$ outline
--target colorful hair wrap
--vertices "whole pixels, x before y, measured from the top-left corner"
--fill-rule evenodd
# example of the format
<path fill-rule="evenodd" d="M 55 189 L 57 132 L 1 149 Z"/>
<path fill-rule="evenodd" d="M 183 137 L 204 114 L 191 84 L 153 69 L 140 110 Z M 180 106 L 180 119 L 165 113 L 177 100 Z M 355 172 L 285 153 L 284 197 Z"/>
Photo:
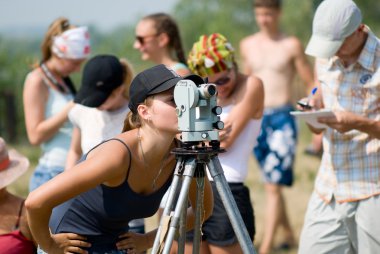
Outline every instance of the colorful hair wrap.
<path fill-rule="evenodd" d="M 89 33 L 87 27 L 79 27 L 77 28 L 70 29 L 57 36 L 53 37 L 53 41 L 51 49 L 58 57 L 68 59 L 83 59 L 88 57 L 91 51 L 90 44 L 90 38 Z"/>
<path fill-rule="evenodd" d="M 235 62 L 234 57 L 234 49 L 224 36 L 218 33 L 214 33 L 209 36 L 205 35 L 200 36 L 199 41 L 194 44 L 189 54 L 188 59 L 188 65 L 191 71 L 196 74 L 204 77 L 232 68 Z"/>

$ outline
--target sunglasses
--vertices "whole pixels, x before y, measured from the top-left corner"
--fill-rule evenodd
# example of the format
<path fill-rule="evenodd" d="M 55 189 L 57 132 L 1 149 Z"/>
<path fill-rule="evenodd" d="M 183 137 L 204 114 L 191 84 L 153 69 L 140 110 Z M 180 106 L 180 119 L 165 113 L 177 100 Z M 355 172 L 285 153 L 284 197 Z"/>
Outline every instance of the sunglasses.
<path fill-rule="evenodd" d="M 223 77 L 214 82 L 214 84 L 218 86 L 222 86 L 228 83 L 229 81 L 230 83 L 231 78 L 228 76 L 224 77 Z"/>
<path fill-rule="evenodd" d="M 145 39 L 152 37 L 155 37 L 159 35 L 157 34 L 153 34 L 155 35 L 140 36 L 135 36 L 136 41 L 138 41 L 140 45 L 144 45 L 146 43 Z"/>
<path fill-rule="evenodd" d="M 231 81 L 231 77 L 229 75 L 231 71 L 232 70 L 230 70 L 227 75 L 220 78 L 214 82 L 213 83 L 218 86 L 222 86 L 230 82 Z"/>

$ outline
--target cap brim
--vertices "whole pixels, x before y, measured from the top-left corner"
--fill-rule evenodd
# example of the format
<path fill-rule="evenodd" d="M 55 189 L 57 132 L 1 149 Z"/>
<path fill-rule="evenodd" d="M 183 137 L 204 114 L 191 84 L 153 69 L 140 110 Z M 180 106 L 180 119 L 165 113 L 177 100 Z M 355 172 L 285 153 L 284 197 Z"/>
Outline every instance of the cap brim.
<path fill-rule="evenodd" d="M 104 103 L 107 99 L 109 95 L 109 94 L 103 91 L 98 90 L 94 90 L 89 94 L 88 92 L 80 91 L 77 94 L 74 99 L 74 102 L 88 107 L 94 107 L 94 108 L 98 107 Z"/>
<path fill-rule="evenodd" d="M 183 78 L 181 77 L 176 77 L 167 81 L 162 84 L 161 84 L 154 89 L 149 92 L 149 95 L 157 94 L 158 93 L 168 90 L 173 87 L 181 80 L 183 80 Z"/>
<path fill-rule="evenodd" d="M 187 79 L 192 81 L 196 84 L 198 85 L 204 83 L 203 77 L 202 79 L 200 76 L 193 74 L 192 74 L 184 77 L 176 77 L 172 79 L 167 81 L 151 91 L 152 92 L 149 92 L 150 95 L 155 94 L 168 90 L 176 85 L 179 81 Z"/>
<path fill-rule="evenodd" d="M 13 150 L 9 150 L 9 155 L 11 163 L 10 164 L 5 170 L 1 171 L 0 172 L 0 189 L 1 189 L 8 186 L 16 180 L 28 170 L 29 166 L 29 160 L 24 156 L 18 153 L 17 151 Z"/>
<path fill-rule="evenodd" d="M 327 59 L 333 57 L 337 52 L 343 43 L 343 41 L 337 41 L 339 40 L 333 41 L 324 39 L 316 36 L 312 36 L 306 48 L 305 53 L 312 56 L 320 58 L 323 58 Z"/>

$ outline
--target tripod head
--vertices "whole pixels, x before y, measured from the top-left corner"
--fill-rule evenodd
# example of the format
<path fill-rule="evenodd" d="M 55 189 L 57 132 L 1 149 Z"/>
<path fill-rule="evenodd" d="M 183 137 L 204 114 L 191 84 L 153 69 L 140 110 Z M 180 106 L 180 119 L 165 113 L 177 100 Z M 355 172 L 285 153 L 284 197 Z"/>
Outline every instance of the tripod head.
<path fill-rule="evenodd" d="M 219 137 L 218 130 L 224 129 L 224 123 L 220 119 L 220 115 L 222 112 L 222 107 L 217 106 L 216 99 L 217 92 L 214 84 L 205 83 L 196 85 L 193 81 L 184 79 L 178 82 L 175 87 L 174 92 L 174 98 L 176 106 L 176 111 L 178 119 L 178 129 L 182 131 L 181 138 L 185 145 L 192 146 L 197 143 L 209 142 L 213 147 L 215 144 L 219 144 Z"/>

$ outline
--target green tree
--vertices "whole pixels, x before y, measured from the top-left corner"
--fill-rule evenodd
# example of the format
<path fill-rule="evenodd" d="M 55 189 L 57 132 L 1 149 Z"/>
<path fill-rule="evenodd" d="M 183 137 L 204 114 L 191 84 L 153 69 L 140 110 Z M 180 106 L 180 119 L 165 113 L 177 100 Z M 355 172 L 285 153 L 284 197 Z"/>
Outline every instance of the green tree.
<path fill-rule="evenodd" d="M 36 41 L 31 39 L 8 39 L 0 38 L 0 99 L 0 136 L 3 136 L 10 141 L 22 140 L 18 137 L 24 136 L 25 131 L 24 124 L 22 98 L 23 81 L 33 59 L 36 45 Z"/>
<path fill-rule="evenodd" d="M 202 1 L 180 0 L 173 11 L 173 15 L 179 23 L 184 44 L 187 51 L 191 48 L 193 43 L 203 34 L 210 34 L 216 32 L 222 33 L 230 40 L 232 44 L 236 46 L 242 37 L 253 32 L 254 30 L 252 11 L 252 5 L 250 0 L 236 0 L 232 1 L 228 0 L 206 0 Z"/>

